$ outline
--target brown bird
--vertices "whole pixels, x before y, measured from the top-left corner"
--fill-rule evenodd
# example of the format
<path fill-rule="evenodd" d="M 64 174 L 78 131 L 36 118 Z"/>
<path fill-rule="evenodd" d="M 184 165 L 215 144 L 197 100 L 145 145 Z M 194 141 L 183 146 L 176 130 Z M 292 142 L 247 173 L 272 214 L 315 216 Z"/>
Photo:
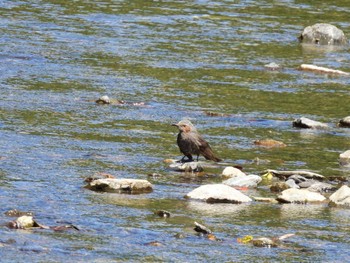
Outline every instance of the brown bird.
<path fill-rule="evenodd" d="M 207 141 L 205 141 L 201 135 L 197 131 L 193 124 L 188 120 L 182 120 L 176 124 L 171 125 L 178 127 L 179 131 L 177 138 L 177 143 L 181 152 L 185 155 L 180 161 L 183 162 L 189 162 L 193 161 L 192 155 L 197 155 L 197 162 L 200 154 L 204 156 L 206 160 L 211 160 L 216 162 L 220 162 L 221 160 L 213 154 L 213 152 Z M 187 160 L 184 159 L 187 157 Z"/>

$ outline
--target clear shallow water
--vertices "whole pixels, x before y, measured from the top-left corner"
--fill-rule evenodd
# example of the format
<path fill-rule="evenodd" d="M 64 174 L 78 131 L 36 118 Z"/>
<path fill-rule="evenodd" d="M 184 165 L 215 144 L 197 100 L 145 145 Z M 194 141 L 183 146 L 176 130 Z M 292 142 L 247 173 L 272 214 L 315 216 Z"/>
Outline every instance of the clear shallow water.
<path fill-rule="evenodd" d="M 300 45 L 296 39 L 304 27 L 320 21 L 336 24 L 349 36 L 348 1 L 339 1 L 335 4 L 321 4 L 317 1 L 159 1 L 1 1 L 0 6 L 0 96 L 0 200 L 1 242 L 16 241 L 0 248 L 4 262 L 29 261 L 53 262 L 156 261 L 181 262 L 211 261 L 224 262 L 316 262 L 348 262 L 350 218 L 348 210 L 318 206 L 252 204 L 248 205 L 209 205 L 185 200 L 183 196 L 201 184 L 219 182 L 222 169 L 212 169 L 210 177 L 194 178 L 169 171 L 163 162 L 164 158 L 181 158 L 175 144 L 176 132 L 169 124 L 184 117 L 190 117 L 225 162 L 243 165 L 246 172 L 260 173 L 266 169 L 308 169 L 329 176 L 334 175 L 349 176 L 349 171 L 338 166 L 338 154 L 348 149 L 350 132 L 334 126 L 339 119 L 349 115 L 349 78 L 320 75 L 296 70 L 301 63 L 308 63 L 349 71 L 349 48 L 328 50 Z M 84 189 L 83 179 L 98 172 L 108 172 L 118 177 L 148 179 L 147 174 L 155 172 L 165 176 L 149 180 L 156 186 L 153 193 L 136 196 L 96 193 Z M 8 230 L 4 224 L 12 219 L 3 214 L 13 208 L 33 212 L 37 221 L 47 225 L 74 224 L 82 230 L 59 233 L 45 230 L 25 231 Z M 272 237 L 289 233 L 296 233 L 285 246 L 271 249 L 258 248 L 237 243 L 236 238 L 247 235 Z M 303 131 L 292 128 L 291 121 L 301 115 L 328 123 L 332 129 L 325 131 Z M 192 228 L 195 220 L 211 228 L 222 241 L 215 242 L 196 236 Z M 130 102 L 146 102 L 145 106 L 120 105 L 99 106 L 91 101 L 104 95 Z M 257 148 L 252 141 L 263 138 L 282 140 L 288 147 L 277 149 Z M 158 209 L 167 209 L 175 216 L 165 220 L 152 215 Z M 263 65 L 270 62 L 276 62 L 284 68 L 277 72 L 267 71 Z M 257 157 L 270 160 L 268 164 L 256 165 L 250 161 Z M 206 110 L 228 115 L 213 117 L 207 116 Z M 263 189 L 248 195 L 270 195 Z M 160 247 L 146 246 L 151 241 L 162 242 Z M 176 233 L 186 234 L 184 239 L 175 238 Z"/>

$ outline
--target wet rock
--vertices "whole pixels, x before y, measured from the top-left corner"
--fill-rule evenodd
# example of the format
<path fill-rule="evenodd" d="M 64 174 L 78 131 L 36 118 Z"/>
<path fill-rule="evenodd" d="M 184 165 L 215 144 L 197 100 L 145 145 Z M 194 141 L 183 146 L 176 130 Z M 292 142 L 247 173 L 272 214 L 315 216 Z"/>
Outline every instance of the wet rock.
<path fill-rule="evenodd" d="M 302 188 L 308 188 L 315 184 L 316 183 L 318 183 L 318 181 L 312 179 L 308 179 L 308 180 L 298 183 L 299 187 Z"/>
<path fill-rule="evenodd" d="M 314 44 L 327 45 L 344 45 L 348 43 L 348 41 L 343 32 L 343 31 L 332 25 L 324 23 L 318 23 L 311 26 L 306 27 L 303 31 L 299 37 L 299 40 L 304 43 Z"/>
<path fill-rule="evenodd" d="M 39 227 L 39 226 L 34 220 L 32 216 L 22 216 L 20 217 L 19 217 L 14 221 L 9 222 L 7 225 L 9 228 L 18 229 L 23 229 L 35 227 Z"/>
<path fill-rule="evenodd" d="M 340 188 L 334 193 L 329 197 L 331 204 L 335 205 L 339 205 L 350 206 L 350 189 L 348 186 L 344 185 Z"/>
<path fill-rule="evenodd" d="M 322 195 L 318 193 L 312 192 L 308 190 L 304 189 L 300 189 L 290 188 L 291 189 L 284 190 L 281 195 L 278 196 L 277 200 L 282 203 L 298 203 L 302 204 L 316 202 L 321 202 L 325 200 L 326 198 Z"/>
<path fill-rule="evenodd" d="M 290 186 L 284 182 L 275 182 L 277 183 L 273 183 L 270 187 L 270 191 L 273 192 L 281 192 L 285 190 L 290 188 Z"/>
<path fill-rule="evenodd" d="M 340 165 L 347 166 L 349 166 L 350 164 L 350 150 L 348 150 L 344 152 L 339 155 L 339 161 Z"/>
<path fill-rule="evenodd" d="M 259 146 L 268 147 L 287 147 L 285 146 L 287 145 L 282 142 L 276 140 L 270 139 L 266 139 L 262 140 L 258 140 L 254 141 L 254 144 Z"/>
<path fill-rule="evenodd" d="M 316 182 L 309 187 L 306 189 L 312 192 L 320 192 L 318 193 L 326 192 L 330 192 L 336 190 L 336 188 L 332 185 L 328 183 L 320 182 Z"/>
<path fill-rule="evenodd" d="M 98 179 L 93 181 L 89 183 L 85 187 L 91 190 L 98 191 L 110 192 L 127 193 L 135 194 L 140 193 L 145 193 L 152 192 L 153 190 L 153 185 L 149 182 L 147 180 L 135 179 L 119 179 L 107 178 L 105 179 Z"/>
<path fill-rule="evenodd" d="M 231 166 L 226 167 L 223 171 L 222 174 L 225 177 L 235 177 L 246 176 L 246 174 L 239 169 L 236 168 Z"/>
<path fill-rule="evenodd" d="M 251 174 L 252 175 L 234 177 L 224 181 L 222 183 L 229 186 L 234 187 L 239 187 L 256 188 L 258 184 L 262 181 L 262 178 L 260 176 Z"/>
<path fill-rule="evenodd" d="M 264 237 L 260 237 L 262 238 L 255 238 L 251 241 L 254 246 L 259 247 L 277 247 L 277 242 L 272 239 Z"/>
<path fill-rule="evenodd" d="M 163 244 L 157 241 L 152 241 L 145 244 L 147 246 L 151 246 L 158 247 L 163 246 Z"/>
<path fill-rule="evenodd" d="M 70 229 L 80 231 L 80 229 L 79 228 L 75 226 L 70 224 L 71 225 L 66 225 L 56 226 L 48 227 L 52 230 L 57 232 L 61 232 L 69 230 L 72 230 Z"/>
<path fill-rule="evenodd" d="M 240 203 L 249 202 L 253 200 L 239 191 L 229 186 L 222 184 L 211 184 L 209 185 L 204 185 L 197 188 L 192 191 L 185 196 L 187 198 L 201 200 L 205 201 L 209 203 Z"/>
<path fill-rule="evenodd" d="M 201 162 L 183 162 L 185 163 L 180 162 L 176 162 L 169 165 L 170 168 L 176 171 L 187 172 L 199 172 L 203 171 L 203 166 L 202 168 Z"/>
<path fill-rule="evenodd" d="M 154 213 L 160 217 L 167 218 L 169 218 L 171 216 L 170 212 L 169 212 L 165 210 L 159 210 Z"/>
<path fill-rule="evenodd" d="M 296 119 L 293 122 L 293 127 L 303 128 L 310 129 L 325 129 L 329 127 L 327 124 L 316 121 L 303 117 Z"/>
<path fill-rule="evenodd" d="M 340 120 L 339 121 L 337 125 L 337 126 L 342 127 L 350 128 L 350 116 L 348 116 Z"/>
<path fill-rule="evenodd" d="M 281 68 L 280 65 L 277 64 L 273 62 L 267 64 L 265 64 L 264 67 L 269 70 L 273 71 L 278 70 Z"/>
<path fill-rule="evenodd" d="M 213 232 L 210 229 L 205 226 L 200 224 L 196 222 L 194 222 L 195 226 L 194 230 L 199 233 L 207 234 L 211 234 Z"/>
<path fill-rule="evenodd" d="M 288 188 L 294 188 L 298 189 L 301 187 L 298 185 L 297 184 L 293 179 L 289 179 L 284 183 L 290 187 Z"/>
<path fill-rule="evenodd" d="M 105 95 L 103 96 L 102 96 L 94 102 L 98 103 L 96 104 L 110 104 L 111 102 L 110 98 L 106 95 Z"/>
<path fill-rule="evenodd" d="M 277 177 L 281 179 L 285 179 L 290 177 L 294 175 L 297 175 L 302 176 L 308 179 L 324 180 L 322 179 L 326 178 L 322 175 L 312 172 L 301 170 L 284 171 L 274 170 L 269 169 L 265 172 L 272 174 Z"/>

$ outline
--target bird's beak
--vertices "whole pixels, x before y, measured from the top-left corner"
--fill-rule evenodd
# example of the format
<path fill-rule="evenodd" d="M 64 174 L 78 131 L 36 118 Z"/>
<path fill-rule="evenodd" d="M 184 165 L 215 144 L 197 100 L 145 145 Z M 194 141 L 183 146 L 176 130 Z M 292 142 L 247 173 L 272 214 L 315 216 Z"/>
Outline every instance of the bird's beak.
<path fill-rule="evenodd" d="M 178 126 L 178 124 L 177 123 L 173 123 L 173 124 L 170 125 L 173 126 L 179 127 Z"/>

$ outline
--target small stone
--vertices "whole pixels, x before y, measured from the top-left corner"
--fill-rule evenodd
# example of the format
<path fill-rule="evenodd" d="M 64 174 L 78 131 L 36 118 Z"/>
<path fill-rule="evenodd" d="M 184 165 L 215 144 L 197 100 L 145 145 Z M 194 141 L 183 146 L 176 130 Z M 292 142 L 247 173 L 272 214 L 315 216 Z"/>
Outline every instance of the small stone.
<path fill-rule="evenodd" d="M 33 216 L 33 213 L 32 212 L 28 212 L 20 211 L 16 209 L 11 209 L 13 210 L 10 210 L 6 212 L 5 211 L 5 215 L 12 217 L 30 216 Z"/>
<path fill-rule="evenodd" d="M 236 168 L 231 166 L 226 167 L 223 171 L 222 174 L 222 175 L 226 177 L 235 177 L 246 176 L 246 174 L 239 169 Z"/>
<path fill-rule="evenodd" d="M 293 122 L 293 127 L 303 128 L 310 129 L 324 129 L 329 128 L 327 124 L 316 121 L 304 117 L 300 117 L 302 118 L 296 119 Z"/>
<path fill-rule="evenodd" d="M 350 150 L 348 150 L 344 152 L 339 155 L 339 161 L 340 165 L 341 165 L 345 166 L 350 165 Z"/>
<path fill-rule="evenodd" d="M 251 241 L 254 246 L 261 247 L 276 247 L 277 245 L 277 243 L 271 239 L 269 238 L 261 237 L 263 238 L 255 238 Z"/>
<path fill-rule="evenodd" d="M 203 171 L 203 167 L 201 166 L 200 162 L 186 162 L 182 163 L 180 162 L 171 163 L 169 167 L 176 171 L 187 172 L 201 172 Z"/>
<path fill-rule="evenodd" d="M 251 175 L 235 177 L 229 179 L 222 182 L 224 184 L 233 187 L 239 187 L 256 188 L 258 184 L 262 181 L 262 178 L 260 176 L 251 174 Z"/>
<path fill-rule="evenodd" d="M 169 218 L 171 216 L 170 212 L 169 212 L 165 210 L 159 210 L 154 213 L 160 217 L 167 218 Z"/>
<path fill-rule="evenodd" d="M 253 200 L 247 196 L 243 194 L 239 191 L 229 186 L 222 184 L 211 184 L 209 185 L 203 185 L 195 189 L 186 195 L 185 197 L 188 198 L 206 201 L 206 202 L 211 203 L 240 203 L 249 202 Z"/>
<path fill-rule="evenodd" d="M 210 234 L 213 232 L 210 229 L 205 226 L 200 224 L 196 222 L 194 222 L 195 226 L 194 230 L 197 232 L 205 234 Z"/>
<path fill-rule="evenodd" d="M 348 186 L 344 185 L 334 193 L 328 198 L 330 199 L 332 204 L 339 205 L 350 206 L 350 189 Z"/>
<path fill-rule="evenodd" d="M 322 195 L 318 193 L 312 192 L 308 190 L 304 189 L 300 189 L 290 188 L 291 189 L 284 190 L 281 195 L 278 196 L 277 200 L 282 203 L 298 203 L 303 204 L 313 202 L 321 202 L 325 200 L 326 198 Z"/>
<path fill-rule="evenodd" d="M 270 191 L 273 192 L 281 192 L 285 190 L 290 188 L 290 186 L 284 182 L 275 182 L 277 183 L 273 183 L 270 187 Z"/>
<path fill-rule="evenodd" d="M 273 71 L 276 70 L 280 69 L 281 68 L 280 65 L 276 64 L 278 63 L 272 62 L 268 64 L 265 64 L 264 66 L 265 68 Z"/>
<path fill-rule="evenodd" d="M 338 125 L 339 127 L 350 128 L 350 116 L 348 116 L 344 118 L 340 120 L 339 119 Z"/>

